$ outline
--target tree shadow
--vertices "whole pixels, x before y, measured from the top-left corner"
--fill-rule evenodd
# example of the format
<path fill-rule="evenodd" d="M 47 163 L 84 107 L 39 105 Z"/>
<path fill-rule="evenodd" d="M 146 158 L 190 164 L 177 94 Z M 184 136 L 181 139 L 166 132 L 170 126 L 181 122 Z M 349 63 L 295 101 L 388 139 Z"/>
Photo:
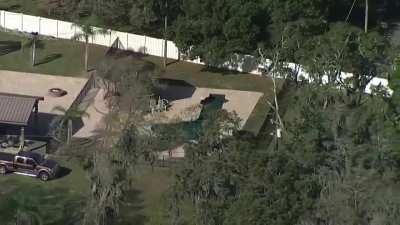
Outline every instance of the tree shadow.
<path fill-rule="evenodd" d="M 196 89 L 196 87 L 187 82 L 182 80 L 178 80 L 161 78 L 156 80 L 155 85 L 155 91 L 157 95 L 164 99 L 167 99 L 168 101 L 172 101 L 189 98 L 192 97 Z"/>
<path fill-rule="evenodd" d="M 137 59 L 141 59 L 146 56 L 144 53 L 140 52 L 136 52 L 132 50 L 126 50 L 119 49 L 115 50 L 106 54 L 106 56 L 113 57 L 111 58 L 118 59 L 130 57 Z"/>
<path fill-rule="evenodd" d="M 35 64 L 36 66 L 39 65 L 45 64 L 53 61 L 58 59 L 62 57 L 62 54 L 56 53 L 54 54 L 50 54 L 40 60 Z"/>
<path fill-rule="evenodd" d="M 17 41 L 0 41 L 0 56 L 6 55 L 19 50 L 21 49 L 21 42 Z"/>
<path fill-rule="evenodd" d="M 200 70 L 202 71 L 200 72 L 205 72 L 218 73 L 224 75 L 242 75 L 247 73 L 231 70 L 226 69 L 222 68 L 219 68 L 210 66 L 206 66 Z"/>
<path fill-rule="evenodd" d="M 21 5 L 19 4 L 14 4 L 4 7 L 0 7 L 0 10 L 10 11 L 14 11 L 21 8 Z"/>
<path fill-rule="evenodd" d="M 60 179 L 65 177 L 69 175 L 72 171 L 71 169 L 61 166 L 60 166 L 58 174 L 56 178 L 56 179 Z"/>
<path fill-rule="evenodd" d="M 125 213 L 121 213 L 122 217 L 118 220 L 116 224 L 119 225 L 131 225 L 129 224 L 143 225 L 147 223 L 149 219 L 144 215 L 143 214 L 143 209 L 145 208 L 144 203 L 144 201 L 142 197 L 142 192 L 138 190 L 134 189 L 133 189 L 125 193 L 124 197 L 122 201 L 122 212 L 127 212 Z"/>

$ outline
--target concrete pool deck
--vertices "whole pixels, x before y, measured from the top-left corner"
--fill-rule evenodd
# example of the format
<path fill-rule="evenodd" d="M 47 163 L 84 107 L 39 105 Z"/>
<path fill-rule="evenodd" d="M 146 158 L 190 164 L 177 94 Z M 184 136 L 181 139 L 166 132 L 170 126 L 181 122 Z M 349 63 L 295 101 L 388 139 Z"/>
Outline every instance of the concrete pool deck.
<path fill-rule="evenodd" d="M 201 107 L 200 102 L 211 94 L 224 95 L 226 100 L 222 108 L 229 112 L 235 112 L 241 120 L 241 127 L 244 126 L 259 100 L 263 95 L 263 93 L 259 92 L 242 91 L 226 89 L 198 88 L 196 88 L 192 96 L 170 102 L 170 107 L 167 111 L 154 116 L 148 119 L 158 122 L 162 123 L 166 123 L 182 121 L 192 121 L 197 119 L 201 111 Z"/>
<path fill-rule="evenodd" d="M 69 109 L 83 88 L 87 81 L 87 78 L 80 78 L 48 75 L 29 73 L 0 70 L 0 92 L 5 93 L 24 95 L 37 96 L 44 97 L 44 101 L 39 101 L 39 112 L 42 113 L 57 115 L 61 115 L 63 113 L 53 110 L 55 106 L 60 106 L 66 109 Z M 48 94 L 49 88 L 60 88 L 67 91 L 67 95 L 60 97 L 53 97 Z"/>

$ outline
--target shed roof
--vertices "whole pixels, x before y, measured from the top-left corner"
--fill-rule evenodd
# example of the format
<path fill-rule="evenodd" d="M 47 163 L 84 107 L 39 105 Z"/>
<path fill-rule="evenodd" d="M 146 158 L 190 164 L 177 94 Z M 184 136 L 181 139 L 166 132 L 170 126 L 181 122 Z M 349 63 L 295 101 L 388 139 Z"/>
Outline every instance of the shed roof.
<path fill-rule="evenodd" d="M 17 95 L 12 94 L 0 93 L 0 124 L 8 124 L 22 126 L 27 126 L 29 119 L 35 105 L 38 101 L 44 99 L 40 97 L 31 96 Z"/>

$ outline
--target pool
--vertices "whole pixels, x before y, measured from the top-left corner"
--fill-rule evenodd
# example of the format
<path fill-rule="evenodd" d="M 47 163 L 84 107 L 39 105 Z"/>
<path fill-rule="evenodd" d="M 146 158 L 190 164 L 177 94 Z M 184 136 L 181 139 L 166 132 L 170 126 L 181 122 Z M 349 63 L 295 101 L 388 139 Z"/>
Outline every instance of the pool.
<path fill-rule="evenodd" d="M 185 139 L 190 140 L 197 139 L 199 134 L 202 127 L 203 121 L 210 117 L 211 114 L 215 113 L 222 108 L 226 100 L 225 95 L 209 94 L 211 95 L 201 101 L 202 107 L 199 117 L 196 121 L 187 122 L 183 122 L 182 125 L 182 129 Z"/>

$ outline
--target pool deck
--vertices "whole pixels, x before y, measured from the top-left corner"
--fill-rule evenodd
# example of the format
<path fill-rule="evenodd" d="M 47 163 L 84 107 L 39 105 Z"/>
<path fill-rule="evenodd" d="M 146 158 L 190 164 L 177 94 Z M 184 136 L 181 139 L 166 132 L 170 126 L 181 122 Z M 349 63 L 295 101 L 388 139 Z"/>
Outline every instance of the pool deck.
<path fill-rule="evenodd" d="M 69 109 L 74 101 L 77 97 L 87 81 L 87 78 L 80 78 L 60 76 L 56 76 L 21 72 L 8 71 L 0 70 L 0 92 L 5 93 L 24 95 L 37 96 L 44 97 L 44 101 L 39 101 L 39 113 L 58 115 L 63 114 L 60 112 L 54 111 L 54 107 L 60 106 L 66 109 Z M 67 91 L 67 95 L 60 97 L 53 97 L 48 94 L 49 88 L 61 88 Z"/>
<path fill-rule="evenodd" d="M 161 123 L 168 123 L 182 121 L 192 121 L 197 119 L 200 114 L 201 110 L 200 102 L 211 94 L 225 95 L 226 102 L 224 103 L 222 108 L 229 112 L 235 112 L 240 119 L 241 119 L 240 124 L 242 128 L 244 126 L 259 100 L 263 95 L 263 93 L 259 92 L 240 91 L 236 90 L 224 89 L 196 88 L 192 96 L 187 98 L 177 100 L 170 102 L 171 107 L 167 111 L 148 119 Z"/>

